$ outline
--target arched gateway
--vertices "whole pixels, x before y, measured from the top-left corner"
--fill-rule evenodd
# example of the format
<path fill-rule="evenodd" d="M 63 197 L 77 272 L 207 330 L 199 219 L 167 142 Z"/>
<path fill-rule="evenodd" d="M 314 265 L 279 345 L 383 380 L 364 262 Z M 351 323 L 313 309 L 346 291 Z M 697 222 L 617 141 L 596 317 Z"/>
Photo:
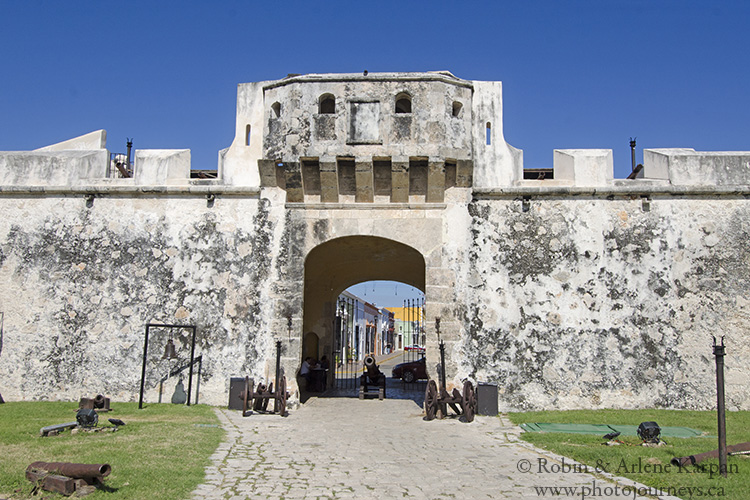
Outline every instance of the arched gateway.
<path fill-rule="evenodd" d="M 442 255 L 447 251 L 443 234 L 445 228 L 441 214 L 445 207 L 425 207 L 400 220 L 393 220 L 392 208 L 381 207 L 368 216 L 379 218 L 380 223 L 362 225 L 358 210 L 340 208 L 328 211 L 319 207 L 312 211 L 302 206 L 289 210 L 287 219 L 288 231 L 296 235 L 295 252 L 300 257 L 289 261 L 287 276 L 300 277 L 284 287 L 289 293 L 284 297 L 279 297 L 280 308 L 292 319 L 289 346 L 285 351 L 284 366 L 287 374 L 296 374 L 304 356 L 311 355 L 311 345 L 303 340 L 313 336 L 318 339 L 317 353 L 331 357 L 334 346 L 334 322 L 336 301 L 340 293 L 353 284 L 371 280 L 389 280 L 403 282 L 424 292 L 427 314 L 434 317 L 442 314 L 450 325 L 450 312 L 439 312 L 448 305 L 445 298 L 454 294 L 451 285 L 455 281 L 450 270 L 441 267 Z M 428 337 L 428 347 L 433 350 L 436 339 Z M 360 234 L 367 229 L 370 234 Z"/>
<path fill-rule="evenodd" d="M 162 375 L 190 360 L 192 337 L 154 329 L 146 356 L 144 326 L 153 323 L 195 325 L 201 403 L 227 404 L 230 377 L 249 375 L 259 380 L 275 369 L 275 342 L 282 342 L 282 366 L 291 382 L 305 349 L 323 354 L 331 343 L 333 300 L 347 286 L 367 279 L 393 279 L 424 290 L 428 370 L 434 377 L 438 353 L 434 322 L 439 316 L 446 349 L 448 385 L 468 380 L 498 383 L 500 409 L 643 407 L 708 408 L 714 403 L 710 335 L 727 335 L 729 360 L 750 356 L 750 303 L 746 298 L 750 283 L 750 153 L 660 149 L 643 151 L 644 161 L 628 179 L 613 179 L 612 150 L 555 150 L 552 166 L 524 171 L 522 152 L 504 142 L 501 83 L 464 80 L 444 71 L 420 73 L 312 74 L 238 85 L 235 141 L 219 155 L 218 172 L 191 171 L 189 150 L 139 150 L 110 154 L 103 130 L 37 150 L 0 152 L 0 392 L 4 399 L 77 399 L 83 394 L 105 394 L 113 400 L 136 400 L 145 355 L 145 400 L 157 401 Z M 727 388 L 728 405 L 742 409 L 750 408 L 750 368 L 735 362 Z M 167 341 L 174 345 L 178 359 L 170 364 L 160 356 Z"/>
<path fill-rule="evenodd" d="M 303 330 L 307 332 L 314 332 L 322 344 L 330 347 L 322 350 L 322 354 L 329 354 L 332 343 L 332 329 L 337 297 L 344 290 L 350 286 L 364 281 L 379 280 L 401 281 L 421 290 L 425 291 L 425 262 L 421 253 L 414 248 L 390 239 L 374 236 L 349 236 L 330 240 L 315 247 L 308 255 L 305 261 L 304 307 Z"/>
<path fill-rule="evenodd" d="M 337 299 L 340 293 L 350 286 L 364 281 L 379 280 L 399 281 L 425 291 L 425 260 L 421 253 L 414 248 L 394 240 L 376 236 L 348 236 L 333 239 L 319 245 L 310 251 L 305 261 L 305 273 L 303 307 L 303 331 L 316 335 L 320 342 L 316 352 L 321 355 L 325 354 L 331 360 L 335 345 L 334 319 Z M 302 359 L 312 352 L 303 346 Z M 393 236 L 408 237 L 419 237 L 419 234 L 401 235 Z"/>

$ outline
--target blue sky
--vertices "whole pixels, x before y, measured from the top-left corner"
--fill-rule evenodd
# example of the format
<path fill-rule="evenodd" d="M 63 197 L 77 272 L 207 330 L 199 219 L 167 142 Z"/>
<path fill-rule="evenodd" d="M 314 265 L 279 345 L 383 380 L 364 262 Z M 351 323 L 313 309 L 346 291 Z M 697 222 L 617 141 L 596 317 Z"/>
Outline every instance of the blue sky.
<path fill-rule="evenodd" d="M 616 178 L 630 173 L 629 137 L 638 136 L 638 162 L 643 148 L 690 147 L 700 150 L 750 150 L 750 93 L 747 89 L 750 78 L 750 2 L 650 0 L 609 1 L 419 2 L 299 2 L 45 1 L 0 1 L 0 151 L 33 149 L 101 128 L 107 129 L 109 150 L 123 151 L 127 137 L 133 137 L 135 148 L 191 148 L 194 168 L 216 168 L 218 152 L 233 140 L 236 83 L 283 78 L 287 73 L 449 70 L 464 79 L 504 81 L 504 136 L 511 145 L 523 149 L 526 167 L 551 166 L 555 148 L 613 148 Z"/>
<path fill-rule="evenodd" d="M 347 290 L 363 300 L 381 307 L 406 307 L 405 301 L 410 301 L 409 304 L 415 304 L 424 299 L 424 294 L 419 289 L 403 283 L 392 281 L 370 281 L 349 287 Z"/>

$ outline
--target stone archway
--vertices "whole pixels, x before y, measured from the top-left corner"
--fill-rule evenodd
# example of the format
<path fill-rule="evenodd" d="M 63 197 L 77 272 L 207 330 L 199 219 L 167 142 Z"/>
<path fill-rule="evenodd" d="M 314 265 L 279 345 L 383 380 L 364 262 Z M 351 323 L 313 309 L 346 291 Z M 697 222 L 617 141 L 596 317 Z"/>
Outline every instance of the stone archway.
<path fill-rule="evenodd" d="M 312 332 L 307 332 L 304 337 L 302 349 L 302 360 L 309 356 L 317 360 L 319 357 L 320 344 L 319 337 L 316 333 Z"/>
<path fill-rule="evenodd" d="M 333 325 L 336 299 L 341 292 L 350 286 L 361 282 L 373 280 L 389 280 L 403 282 L 425 292 L 425 259 L 419 251 L 410 246 L 387 238 L 372 236 L 347 236 L 330 240 L 312 249 L 305 260 L 303 308 L 303 331 L 315 333 L 319 339 L 319 354 L 331 357 L 333 342 Z"/>

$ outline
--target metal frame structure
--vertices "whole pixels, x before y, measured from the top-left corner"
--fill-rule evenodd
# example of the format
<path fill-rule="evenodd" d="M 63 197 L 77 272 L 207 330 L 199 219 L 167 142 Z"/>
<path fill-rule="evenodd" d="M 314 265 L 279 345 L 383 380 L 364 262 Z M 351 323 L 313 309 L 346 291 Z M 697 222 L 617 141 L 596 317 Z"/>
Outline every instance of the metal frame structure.
<path fill-rule="evenodd" d="M 151 328 L 184 329 L 192 330 L 191 350 L 190 354 L 189 377 L 186 405 L 190 407 L 190 400 L 192 388 L 192 382 L 196 335 L 196 325 L 155 324 L 149 323 L 146 324 L 145 333 L 143 356 L 142 373 L 140 385 L 139 408 L 142 410 L 147 359 L 149 332 Z"/>
<path fill-rule="evenodd" d="M 159 402 L 160 404 L 163 392 L 163 383 L 171 377 L 181 374 L 184 370 L 189 368 L 190 363 L 186 361 L 186 363 L 174 368 L 166 375 L 161 378 L 159 382 L 160 387 L 159 390 Z M 198 404 L 200 388 L 200 379 L 202 372 L 202 355 L 198 355 L 192 362 L 192 365 L 198 364 L 195 400 L 194 404 Z"/>

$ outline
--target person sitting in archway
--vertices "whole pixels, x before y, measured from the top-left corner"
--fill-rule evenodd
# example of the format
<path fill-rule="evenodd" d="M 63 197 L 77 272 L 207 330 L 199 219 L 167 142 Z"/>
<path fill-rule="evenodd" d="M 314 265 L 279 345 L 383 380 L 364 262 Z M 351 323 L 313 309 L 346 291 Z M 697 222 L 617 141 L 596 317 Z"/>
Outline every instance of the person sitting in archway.
<path fill-rule="evenodd" d="M 329 361 L 326 355 L 323 355 L 320 360 L 319 365 L 321 372 L 320 380 L 319 382 L 320 386 L 319 389 L 324 392 L 327 388 L 327 375 L 330 365 Z"/>
<path fill-rule="evenodd" d="M 312 379 L 312 358 L 309 356 L 304 359 L 300 369 L 300 374 L 306 381 L 306 388 L 310 388 Z"/>

